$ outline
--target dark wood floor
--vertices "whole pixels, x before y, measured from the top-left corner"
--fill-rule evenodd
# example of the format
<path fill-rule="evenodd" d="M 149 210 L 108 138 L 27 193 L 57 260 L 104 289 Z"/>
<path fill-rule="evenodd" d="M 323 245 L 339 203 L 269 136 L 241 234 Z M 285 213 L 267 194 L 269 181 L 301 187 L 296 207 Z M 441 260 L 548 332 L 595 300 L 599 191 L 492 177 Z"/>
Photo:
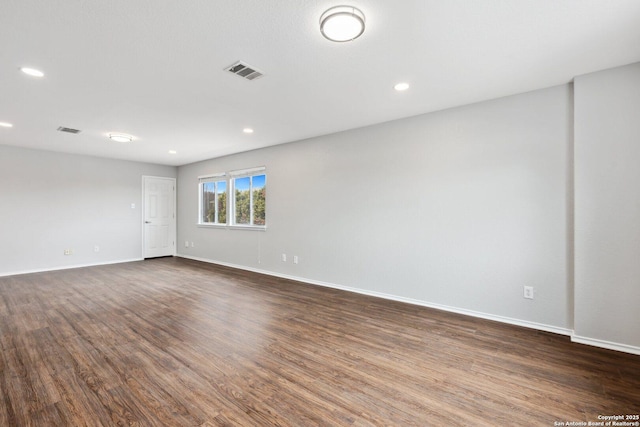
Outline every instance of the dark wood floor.
<path fill-rule="evenodd" d="M 598 421 L 598 415 L 640 414 L 640 357 L 576 344 L 561 336 L 400 303 L 185 260 L 168 258 L 123 264 L 0 278 L 0 426 L 101 425 L 211 426 L 215 425 L 370 426 L 393 425 L 554 426 L 554 422 Z"/>

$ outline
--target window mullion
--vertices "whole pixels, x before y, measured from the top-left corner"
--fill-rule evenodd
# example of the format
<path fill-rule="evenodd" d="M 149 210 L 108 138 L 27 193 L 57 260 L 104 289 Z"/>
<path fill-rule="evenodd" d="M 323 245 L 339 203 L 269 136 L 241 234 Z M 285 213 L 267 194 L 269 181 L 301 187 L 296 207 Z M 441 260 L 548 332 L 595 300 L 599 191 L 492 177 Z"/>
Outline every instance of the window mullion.
<path fill-rule="evenodd" d="M 218 189 L 219 183 L 217 182 L 215 183 L 214 202 L 214 223 L 219 223 L 218 200 L 219 195 L 218 193 Z"/>
<path fill-rule="evenodd" d="M 249 214 L 250 218 L 249 219 L 249 223 L 250 225 L 254 225 L 253 216 L 253 177 L 250 177 L 249 194 L 249 198 L 250 210 Z"/>
<path fill-rule="evenodd" d="M 232 225 L 236 225 L 236 218 L 235 213 L 236 209 L 235 184 L 235 179 L 230 179 L 229 182 L 229 193 L 230 201 L 228 209 L 229 210 L 228 214 L 229 216 L 230 222 Z"/>

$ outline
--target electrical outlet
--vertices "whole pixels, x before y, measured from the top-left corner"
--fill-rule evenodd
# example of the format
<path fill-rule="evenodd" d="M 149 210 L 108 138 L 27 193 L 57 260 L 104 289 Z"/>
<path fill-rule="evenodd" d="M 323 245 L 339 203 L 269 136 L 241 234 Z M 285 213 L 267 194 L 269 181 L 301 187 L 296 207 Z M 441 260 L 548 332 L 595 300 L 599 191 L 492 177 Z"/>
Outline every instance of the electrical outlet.
<path fill-rule="evenodd" d="M 96 252 L 96 253 L 100 251 L 100 247 L 97 245 L 95 245 L 94 248 L 94 252 Z"/>
<path fill-rule="evenodd" d="M 189 246 L 189 242 L 187 241 L 185 241 L 184 246 L 188 248 Z"/>
<path fill-rule="evenodd" d="M 298 264 L 299 260 L 299 257 L 296 255 L 294 255 L 293 258 L 293 262 L 294 264 Z"/>
<path fill-rule="evenodd" d="M 71 249 L 65 249 L 64 251 L 64 255 L 71 255 L 73 254 L 73 250 Z"/>
<path fill-rule="evenodd" d="M 190 248 L 194 248 L 194 242 L 191 242 L 190 246 L 192 247 Z"/>
<path fill-rule="evenodd" d="M 286 262 L 287 260 L 287 255 L 283 253 L 281 256 L 281 258 L 282 262 Z"/>
<path fill-rule="evenodd" d="M 524 298 L 529 299 L 534 299 L 534 288 L 530 286 L 524 286 Z"/>

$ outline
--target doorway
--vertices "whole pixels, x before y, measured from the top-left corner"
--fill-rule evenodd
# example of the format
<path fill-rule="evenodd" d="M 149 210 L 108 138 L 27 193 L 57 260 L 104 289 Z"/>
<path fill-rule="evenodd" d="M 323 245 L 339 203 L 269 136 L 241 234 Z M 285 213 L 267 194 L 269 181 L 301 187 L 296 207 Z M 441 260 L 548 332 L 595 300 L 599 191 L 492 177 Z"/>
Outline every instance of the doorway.
<path fill-rule="evenodd" d="M 175 211 L 176 207 L 176 178 L 171 178 L 143 176 L 143 258 L 151 258 L 175 255 L 176 225 Z"/>

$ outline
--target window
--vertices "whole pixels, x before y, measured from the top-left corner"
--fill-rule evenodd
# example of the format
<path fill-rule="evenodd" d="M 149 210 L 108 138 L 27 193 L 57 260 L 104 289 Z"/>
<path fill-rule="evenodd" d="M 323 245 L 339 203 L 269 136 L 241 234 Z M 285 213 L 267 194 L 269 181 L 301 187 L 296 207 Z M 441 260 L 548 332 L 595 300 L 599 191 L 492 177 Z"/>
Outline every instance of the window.
<path fill-rule="evenodd" d="M 265 227 L 266 223 L 266 214 L 265 210 L 266 200 L 266 176 L 264 173 L 248 174 L 242 173 L 241 176 L 236 176 L 231 180 L 234 191 L 233 202 L 234 220 L 232 225 Z M 232 173 L 232 175 L 240 175 L 240 173 Z"/>
<path fill-rule="evenodd" d="M 199 177 L 199 217 L 198 224 L 203 225 L 232 226 L 263 229 L 266 227 L 266 176 L 264 167 L 255 168 L 230 172 L 228 176 L 224 173 Z"/>
<path fill-rule="evenodd" d="M 200 214 L 199 223 L 204 224 L 227 225 L 227 181 L 222 174 L 217 176 L 213 176 L 200 178 Z"/>

